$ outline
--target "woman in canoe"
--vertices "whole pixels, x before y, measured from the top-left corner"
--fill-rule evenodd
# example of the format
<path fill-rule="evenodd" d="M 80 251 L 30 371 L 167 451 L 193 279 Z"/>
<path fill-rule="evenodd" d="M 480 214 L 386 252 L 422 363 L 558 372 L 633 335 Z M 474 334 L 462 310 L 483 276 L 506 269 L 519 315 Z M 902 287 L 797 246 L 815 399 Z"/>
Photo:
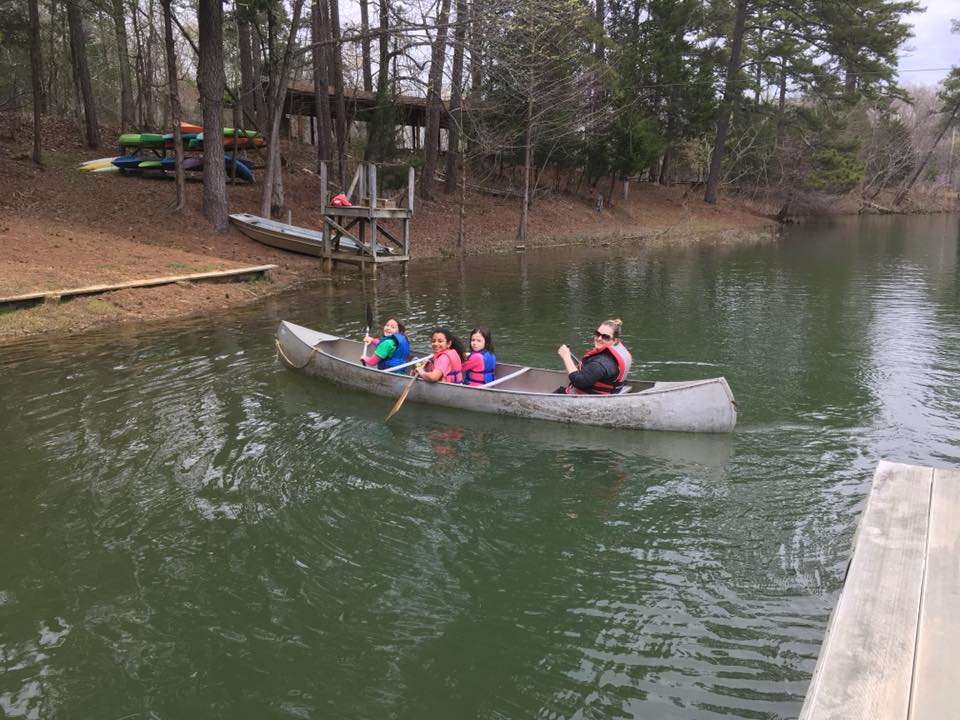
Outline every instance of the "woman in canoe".
<path fill-rule="evenodd" d="M 431 333 L 431 349 L 433 353 L 432 357 L 427 361 L 426 366 L 417 366 L 416 371 L 422 379 L 431 382 L 437 382 L 460 383 L 462 374 L 463 346 L 461 341 L 457 338 L 446 328 L 441 327 L 434 329 Z"/>
<path fill-rule="evenodd" d="M 568 385 L 558 389 L 556 393 L 577 394 L 612 394 L 620 391 L 629 372 L 633 357 L 620 340 L 622 321 L 617 318 L 601 322 L 594 334 L 593 347 L 586 351 L 579 364 L 575 364 L 572 354 L 566 345 L 561 345 L 558 351 L 570 381 Z"/>
<path fill-rule="evenodd" d="M 462 383 L 466 385 L 479 386 L 493 381 L 496 362 L 490 330 L 484 326 L 479 326 L 470 331 L 470 349 L 462 365 Z"/>
<path fill-rule="evenodd" d="M 365 365 L 376 365 L 378 369 L 389 369 L 406 363 L 409 355 L 409 343 L 405 334 L 405 325 L 394 316 L 390 316 L 386 319 L 383 329 L 383 334 L 379 339 L 368 335 L 364 336 L 364 343 L 372 346 L 372 353 L 361 358 Z"/>

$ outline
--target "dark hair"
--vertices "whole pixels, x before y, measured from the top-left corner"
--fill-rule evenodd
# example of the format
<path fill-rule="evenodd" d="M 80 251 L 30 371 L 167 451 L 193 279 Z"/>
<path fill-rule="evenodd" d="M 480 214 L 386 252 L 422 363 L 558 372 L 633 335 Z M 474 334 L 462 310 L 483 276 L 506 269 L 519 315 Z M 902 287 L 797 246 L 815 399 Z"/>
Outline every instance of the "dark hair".
<path fill-rule="evenodd" d="M 384 325 L 391 320 L 395 321 L 398 325 L 398 329 L 401 334 L 405 334 L 405 326 L 403 322 L 399 320 L 396 316 L 390 315 L 384 319 Z"/>
<path fill-rule="evenodd" d="M 432 329 L 430 335 L 437 334 L 442 334 L 450 344 L 451 348 L 455 350 L 461 359 L 462 361 L 465 355 L 464 348 L 462 341 L 458 338 L 448 329 L 444 327 L 437 327 Z"/>
<path fill-rule="evenodd" d="M 484 349 L 493 352 L 493 344 L 490 330 L 485 326 L 480 325 L 471 330 L 468 337 L 468 343 L 470 339 L 471 341 L 474 334 L 481 334 L 484 339 Z"/>

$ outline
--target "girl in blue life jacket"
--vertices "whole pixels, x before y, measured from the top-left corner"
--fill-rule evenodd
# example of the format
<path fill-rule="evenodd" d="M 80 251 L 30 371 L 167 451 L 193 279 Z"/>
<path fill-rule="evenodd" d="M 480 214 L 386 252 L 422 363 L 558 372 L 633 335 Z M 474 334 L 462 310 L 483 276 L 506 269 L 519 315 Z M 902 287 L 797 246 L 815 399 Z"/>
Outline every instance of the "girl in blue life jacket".
<path fill-rule="evenodd" d="M 363 341 L 371 346 L 371 354 L 364 356 L 361 361 L 367 365 L 376 365 L 378 369 L 387 370 L 407 362 L 409 354 L 409 343 L 405 334 L 405 325 L 394 316 L 390 316 L 386 319 L 383 329 L 383 335 L 379 338 L 375 338 L 368 335 L 364 337 Z"/>
<path fill-rule="evenodd" d="M 462 383 L 466 385 L 479 386 L 493 381 L 496 361 L 493 351 L 493 344 L 490 331 L 484 326 L 479 326 L 471 330 L 469 337 L 470 349 L 462 365 Z"/>

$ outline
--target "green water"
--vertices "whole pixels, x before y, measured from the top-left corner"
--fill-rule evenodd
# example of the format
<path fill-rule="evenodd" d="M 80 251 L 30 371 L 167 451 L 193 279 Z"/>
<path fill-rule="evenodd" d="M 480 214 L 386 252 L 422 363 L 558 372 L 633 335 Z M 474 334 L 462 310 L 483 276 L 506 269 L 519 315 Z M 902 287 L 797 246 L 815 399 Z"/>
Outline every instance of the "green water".
<path fill-rule="evenodd" d="M 791 228 L 781 241 L 738 247 L 571 250 L 415 265 L 406 281 L 390 277 L 374 288 L 348 278 L 205 320 L 42 339 L 0 349 L 0 714 L 18 718 L 786 718 L 798 715 L 841 580 L 851 540 L 875 464 L 882 458 L 943 466 L 960 464 L 960 300 L 957 217 L 857 219 Z M 366 302 L 406 319 L 419 345 L 437 321 L 461 330 L 486 321 L 502 359 L 558 368 L 557 344 L 585 347 L 598 319 L 622 316 L 637 378 L 678 379 L 725 375 L 741 406 L 738 430 L 726 437 L 624 432 L 482 416 L 410 404 L 384 425 L 391 401 L 344 391 L 286 369 L 275 361 L 271 335 L 279 319 L 359 336 Z"/>

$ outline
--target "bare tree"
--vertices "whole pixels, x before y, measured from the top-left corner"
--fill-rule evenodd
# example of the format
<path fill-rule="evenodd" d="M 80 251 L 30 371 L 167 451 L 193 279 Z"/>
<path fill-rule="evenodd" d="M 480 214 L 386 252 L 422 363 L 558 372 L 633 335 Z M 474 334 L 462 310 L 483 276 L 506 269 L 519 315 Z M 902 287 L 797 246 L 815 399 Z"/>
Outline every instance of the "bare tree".
<path fill-rule="evenodd" d="M 132 91 L 132 80 L 126 26 L 126 14 L 123 0 L 113 0 L 111 8 L 115 32 L 115 40 L 117 51 L 119 76 L 121 89 L 120 98 L 120 116 L 122 128 L 127 128 L 131 126 L 134 120 L 134 115 Z"/>
<path fill-rule="evenodd" d="M 330 162 L 332 155 L 331 119 L 329 93 L 329 76 L 328 55 L 325 43 L 329 36 L 329 21 L 326 0 L 312 0 L 312 20 L 311 25 L 313 46 L 311 52 L 313 64 L 314 101 L 317 122 L 317 168 L 319 173 L 321 163 Z"/>
<path fill-rule="evenodd" d="M 164 34 L 170 111 L 173 128 L 176 187 L 176 210 L 182 210 L 185 202 L 185 189 L 184 152 L 183 140 L 180 125 L 182 115 L 178 87 L 178 79 L 176 57 L 172 26 L 172 13 L 171 0 L 161 0 L 164 19 Z"/>
<path fill-rule="evenodd" d="M 726 73 L 724 95 L 719 114 L 713 152 L 706 182 L 704 201 L 712 204 L 716 203 L 721 174 L 722 163 L 733 104 L 738 94 L 737 78 L 740 68 L 740 59 L 748 4 L 749 0 L 737 0 L 735 21 Z"/>
<path fill-rule="evenodd" d="M 261 216 L 270 217 L 272 208 L 283 208 L 284 202 L 280 149 L 280 125 L 283 115 L 283 105 L 285 100 L 289 78 L 289 70 L 304 0 L 294 0 L 292 17 L 290 23 L 289 32 L 280 58 L 271 57 L 268 105 L 267 109 L 270 120 L 267 150 L 267 164 L 261 198 Z M 272 8 L 267 11 L 272 15 Z"/>
<path fill-rule="evenodd" d="M 363 87 L 366 92 L 372 92 L 373 90 L 370 35 L 369 30 L 370 26 L 369 21 L 369 0 L 359 0 L 361 19 L 361 41 L 362 63 Z"/>
<path fill-rule="evenodd" d="M 258 82 L 254 74 L 254 60 L 252 50 L 252 30 L 250 18 L 247 13 L 238 10 L 237 28 L 238 32 L 238 48 L 241 80 L 240 85 L 240 101 L 244 117 L 257 123 L 256 104 L 256 86 Z M 246 120 L 240 124 L 246 125 Z"/>
<path fill-rule="evenodd" d="M 424 144 L 424 162 L 420 182 L 420 195 L 425 199 L 431 199 L 435 173 L 439 152 L 440 121 L 442 81 L 446 46 L 450 0 L 441 0 L 437 23 L 437 33 L 432 50 L 428 81 L 426 107 L 427 117 Z"/>
<path fill-rule="evenodd" d="M 343 74 L 341 32 L 339 13 L 338 0 L 329 0 L 329 9 L 331 40 L 329 47 L 329 55 L 328 66 L 333 81 L 335 97 L 334 97 L 336 116 L 335 123 L 337 150 L 337 164 L 338 180 L 341 187 L 345 185 L 347 170 L 347 147 L 349 139 L 346 118 L 346 105 L 344 95 L 344 81 Z"/>
<path fill-rule="evenodd" d="M 30 42 L 31 75 L 33 102 L 33 143 L 32 160 L 36 165 L 41 165 L 41 131 L 42 97 L 42 69 L 41 48 L 38 0 L 29 0 Z"/>
<path fill-rule="evenodd" d="M 222 0 L 200 0 L 198 10 L 199 45 L 198 86 L 200 92 L 203 120 L 205 161 L 203 168 L 203 211 L 211 225 L 219 232 L 225 231 L 228 225 L 228 213 L 226 195 L 226 176 L 222 153 L 223 133 L 222 111 L 223 99 L 226 83 L 223 60 L 222 9 Z"/>
<path fill-rule="evenodd" d="M 71 55 L 76 83 L 81 97 L 87 146 L 91 148 L 98 148 L 98 125 L 96 115 L 95 104 L 86 50 L 86 39 L 78 0 L 67 0 L 66 4 L 70 38 Z"/>
<path fill-rule="evenodd" d="M 448 127 L 448 146 L 446 162 L 445 192 L 450 193 L 457 189 L 459 164 L 462 156 L 460 144 L 461 140 L 461 129 L 463 117 L 462 106 L 462 93 L 464 54 L 467 20 L 467 0 L 457 0 L 456 9 L 456 24 L 454 40 L 454 52 L 451 79 L 451 86 L 450 109 Z"/>

